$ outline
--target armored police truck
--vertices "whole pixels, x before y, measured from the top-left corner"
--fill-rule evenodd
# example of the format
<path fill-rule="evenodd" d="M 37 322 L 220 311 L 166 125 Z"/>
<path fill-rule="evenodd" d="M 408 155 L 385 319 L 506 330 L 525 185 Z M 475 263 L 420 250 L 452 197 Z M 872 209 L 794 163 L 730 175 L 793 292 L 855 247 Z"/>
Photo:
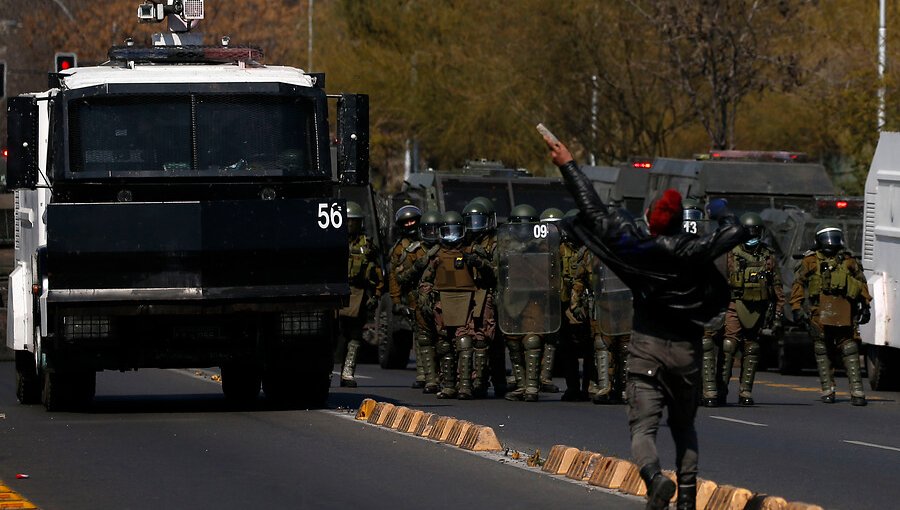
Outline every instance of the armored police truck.
<path fill-rule="evenodd" d="M 338 179 L 332 177 L 328 110 L 323 77 L 290 67 L 263 65 L 260 49 L 228 45 L 203 46 L 191 29 L 203 15 L 203 0 L 154 0 L 140 5 L 140 21 L 169 21 L 170 33 L 154 35 L 154 46 L 142 47 L 130 43 L 110 49 L 108 63 L 95 67 L 77 67 L 52 77 L 51 89 L 9 99 L 8 188 L 15 191 L 15 266 L 10 276 L 7 344 L 15 351 L 18 399 L 23 403 L 43 402 L 48 410 L 75 408 L 93 399 L 97 371 L 221 366 L 225 398 L 238 404 L 256 400 L 261 385 L 268 400 L 286 405 L 322 406 L 327 398 L 332 368 L 336 312 L 348 297 L 345 200 L 339 198 L 341 186 L 368 183 L 367 95 L 337 95 Z"/>
<path fill-rule="evenodd" d="M 900 133 L 882 132 L 866 181 L 863 238 L 861 243 L 862 263 L 873 300 L 871 304 L 871 320 L 866 324 L 860 326 L 860 335 L 865 348 L 866 365 L 870 384 L 873 390 L 900 390 L 900 336 L 893 326 L 893 318 L 900 315 L 900 302 L 897 297 L 900 284 L 900 215 L 897 211 L 900 204 Z"/>

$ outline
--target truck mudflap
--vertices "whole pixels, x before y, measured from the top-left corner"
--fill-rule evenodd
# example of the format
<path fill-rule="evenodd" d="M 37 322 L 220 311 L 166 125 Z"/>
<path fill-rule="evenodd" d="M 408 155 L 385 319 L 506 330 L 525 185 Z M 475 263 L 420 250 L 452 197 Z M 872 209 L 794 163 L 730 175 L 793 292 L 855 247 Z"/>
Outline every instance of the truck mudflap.
<path fill-rule="evenodd" d="M 34 326 L 32 309 L 33 305 L 33 300 L 31 292 L 32 282 L 31 275 L 24 263 L 19 263 L 9 275 L 8 296 L 7 347 L 16 350 L 33 350 L 33 344 Z"/>
<path fill-rule="evenodd" d="M 256 199 L 161 203 L 122 202 L 118 203 L 59 203 L 48 206 L 48 238 L 46 262 L 52 301 L 139 300 L 236 300 L 308 298 L 312 300 L 340 298 L 347 295 L 347 238 L 342 201 L 330 199 L 312 200 L 300 199 L 262 200 Z"/>

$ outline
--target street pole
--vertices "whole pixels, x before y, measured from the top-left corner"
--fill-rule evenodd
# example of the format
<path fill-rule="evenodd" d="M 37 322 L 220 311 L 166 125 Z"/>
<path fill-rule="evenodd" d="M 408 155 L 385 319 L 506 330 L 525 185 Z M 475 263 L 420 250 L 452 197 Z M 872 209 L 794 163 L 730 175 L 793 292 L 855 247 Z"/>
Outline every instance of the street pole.
<path fill-rule="evenodd" d="M 312 71 L 313 50 L 313 12 L 314 0 L 309 0 L 308 3 L 308 58 L 307 71 L 310 72 Z"/>
<path fill-rule="evenodd" d="M 880 0 L 879 5 L 880 9 L 878 39 L 878 77 L 879 81 L 878 98 L 878 105 L 877 128 L 879 132 L 885 127 L 885 88 L 884 75 L 886 67 L 886 0 Z"/>

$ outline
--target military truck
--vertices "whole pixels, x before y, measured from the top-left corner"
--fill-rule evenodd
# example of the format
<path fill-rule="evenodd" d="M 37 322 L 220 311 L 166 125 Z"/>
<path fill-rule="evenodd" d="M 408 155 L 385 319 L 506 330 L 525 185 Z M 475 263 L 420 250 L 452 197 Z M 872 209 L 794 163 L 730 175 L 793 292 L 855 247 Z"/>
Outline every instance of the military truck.
<path fill-rule="evenodd" d="M 594 188 L 605 203 L 628 210 L 633 216 L 638 217 L 643 215 L 647 195 L 650 170 L 653 166 L 652 161 L 634 159 L 619 165 L 610 167 L 586 166 L 580 168 L 592 182 Z"/>
<path fill-rule="evenodd" d="M 861 247 L 862 263 L 873 300 L 871 304 L 871 320 L 866 324 L 860 326 L 860 334 L 864 349 L 869 382 L 873 390 L 900 390 L 900 337 L 893 326 L 893 317 L 900 316 L 900 302 L 897 297 L 900 284 L 900 217 L 897 213 L 897 205 L 900 201 L 900 132 L 882 132 L 866 181 L 864 222 L 862 243 L 855 245 Z"/>
<path fill-rule="evenodd" d="M 15 351 L 18 400 L 26 404 L 41 401 L 48 410 L 80 408 L 93 398 L 97 371 L 221 366 L 225 398 L 240 405 L 255 401 L 262 386 L 268 400 L 291 406 L 324 406 L 330 386 L 337 310 L 348 301 L 347 238 L 343 185 L 365 186 L 368 180 L 368 97 L 349 93 L 337 96 L 338 179 L 331 174 L 330 131 L 324 77 L 291 67 L 263 65 L 259 48 L 232 46 L 226 37 L 220 45 L 204 46 L 198 33 L 189 31 L 204 15 L 203 1 L 155 0 L 139 5 L 140 22 L 168 21 L 170 33 L 156 34 L 150 47 L 130 43 L 109 50 L 109 62 L 101 66 L 76 68 L 52 76 L 51 89 L 9 98 L 7 187 L 15 192 L 15 266 L 10 275 L 7 345 Z"/>

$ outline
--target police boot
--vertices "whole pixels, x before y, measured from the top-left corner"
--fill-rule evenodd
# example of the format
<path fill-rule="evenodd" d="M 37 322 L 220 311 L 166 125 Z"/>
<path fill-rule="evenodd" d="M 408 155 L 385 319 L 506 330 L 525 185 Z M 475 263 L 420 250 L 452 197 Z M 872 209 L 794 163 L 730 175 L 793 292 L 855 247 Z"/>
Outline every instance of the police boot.
<path fill-rule="evenodd" d="M 605 341 L 597 334 L 594 341 L 594 355 L 597 377 L 596 392 L 592 395 L 591 399 L 594 404 L 607 404 L 612 402 L 610 395 L 612 388 L 612 382 L 610 379 L 610 355 Z"/>
<path fill-rule="evenodd" d="M 507 390 L 504 396 L 505 400 L 516 401 L 520 401 L 524 399 L 525 389 L 525 360 L 521 340 L 517 338 L 508 338 L 506 343 L 512 368 L 511 382 L 509 378 L 507 380 Z"/>
<path fill-rule="evenodd" d="M 832 368 L 824 340 L 816 339 L 813 344 L 818 373 L 822 390 L 821 399 L 824 403 L 835 403 L 835 387 Z"/>
<path fill-rule="evenodd" d="M 722 362 L 718 376 L 718 386 L 717 390 L 718 396 L 718 405 L 726 405 L 729 386 L 733 368 L 734 360 L 738 345 L 735 339 L 724 338 L 722 344 Z"/>
<path fill-rule="evenodd" d="M 716 356 L 714 340 L 709 334 L 705 334 L 702 340 L 702 345 L 703 349 L 702 360 L 703 392 L 702 404 L 706 407 L 717 407 L 719 403 L 718 400 L 718 383 L 716 377 Z"/>
<path fill-rule="evenodd" d="M 525 350 L 525 390 L 523 400 L 535 403 L 538 399 L 538 394 L 541 388 L 542 352 L 542 340 L 540 336 L 536 335 L 527 335 L 523 340 L 523 346 Z"/>
<path fill-rule="evenodd" d="M 419 355 L 422 359 L 423 374 L 425 379 L 423 393 L 432 394 L 439 392 L 439 386 L 437 374 L 435 367 L 435 355 L 434 348 L 430 346 L 419 346 Z"/>
<path fill-rule="evenodd" d="M 540 378 L 540 391 L 547 393 L 557 393 L 560 391 L 559 387 L 552 382 L 552 377 L 553 369 L 556 353 L 556 345 L 551 343 L 546 343 L 543 348 L 543 354 L 541 359 L 539 376 Z"/>
<path fill-rule="evenodd" d="M 841 344 L 842 357 L 849 383 L 851 399 L 851 404 L 855 406 L 864 406 L 868 404 L 864 393 L 862 380 L 858 346 L 854 340 L 848 340 Z"/>
<path fill-rule="evenodd" d="M 756 372 L 759 361 L 759 342 L 745 341 L 744 352 L 742 359 L 742 364 L 740 385 L 739 404 L 743 406 L 751 406 L 755 404 L 752 397 L 752 390 Z"/>
<path fill-rule="evenodd" d="M 415 355 L 416 371 L 416 377 L 412 387 L 414 389 L 421 389 L 425 387 L 426 383 L 424 363 L 423 364 L 422 356 L 418 342 L 413 342 L 413 346 Z"/>
<path fill-rule="evenodd" d="M 438 351 L 441 355 L 440 365 L 441 369 L 441 389 L 436 396 L 441 399 L 452 398 L 456 398 L 458 393 L 457 388 L 457 374 L 458 366 L 457 357 L 449 340 L 440 340 L 438 344 Z"/>
<path fill-rule="evenodd" d="M 342 369 L 340 383 L 340 387 L 358 387 L 354 377 L 358 351 L 360 346 L 360 342 L 356 340 L 352 340 L 348 343 L 346 355 Z"/>
<path fill-rule="evenodd" d="M 659 464 L 655 463 L 643 466 L 640 470 L 640 476 L 644 481 L 647 488 L 647 500 L 646 510 L 663 510 L 668 508 L 670 501 L 676 490 L 676 484 L 670 479 L 662 474 Z"/>
<path fill-rule="evenodd" d="M 678 481 L 676 505 L 676 510 L 696 510 L 696 476 L 684 477 L 679 476 Z"/>
<path fill-rule="evenodd" d="M 474 372 L 472 386 L 472 390 L 474 398 L 485 398 L 487 393 L 489 370 L 489 366 L 488 349 L 484 348 L 476 348 L 473 352 L 473 370 Z"/>
<path fill-rule="evenodd" d="M 457 339 L 459 389 L 458 392 L 458 399 L 467 400 L 473 398 L 473 388 L 472 384 L 473 370 L 473 342 L 471 337 L 467 336 L 462 336 Z"/>

